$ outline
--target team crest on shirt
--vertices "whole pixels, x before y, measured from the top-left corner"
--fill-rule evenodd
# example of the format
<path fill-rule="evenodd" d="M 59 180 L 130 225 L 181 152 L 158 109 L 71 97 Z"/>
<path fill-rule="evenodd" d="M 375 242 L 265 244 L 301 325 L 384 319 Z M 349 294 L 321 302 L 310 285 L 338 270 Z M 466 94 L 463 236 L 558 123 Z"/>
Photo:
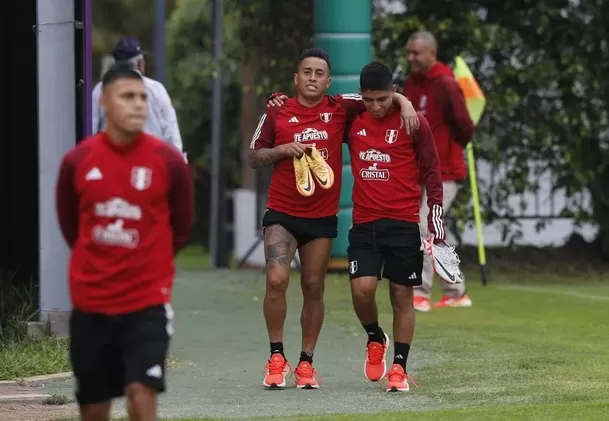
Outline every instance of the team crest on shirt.
<path fill-rule="evenodd" d="M 145 190 L 150 187 L 152 178 L 152 169 L 145 167 L 133 167 L 131 171 L 131 184 L 136 190 L 141 191 Z"/>
<path fill-rule="evenodd" d="M 324 123 L 328 123 L 331 121 L 332 117 L 332 113 L 327 113 L 327 112 L 325 113 L 320 113 L 320 118 Z"/>
<path fill-rule="evenodd" d="M 392 144 L 396 142 L 398 137 L 398 130 L 392 129 L 388 129 L 386 132 L 385 140 L 388 144 Z"/>

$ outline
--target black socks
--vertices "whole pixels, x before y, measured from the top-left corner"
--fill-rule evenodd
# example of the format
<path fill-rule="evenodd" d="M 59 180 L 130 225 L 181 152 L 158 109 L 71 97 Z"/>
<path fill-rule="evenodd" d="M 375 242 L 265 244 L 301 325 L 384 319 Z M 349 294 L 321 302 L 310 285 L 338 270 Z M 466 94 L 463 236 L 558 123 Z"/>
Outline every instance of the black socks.
<path fill-rule="evenodd" d="M 362 325 L 368 336 L 368 342 L 375 342 L 379 343 L 384 344 L 385 340 L 384 334 L 378 323 L 374 323 L 367 325 Z"/>
<path fill-rule="evenodd" d="M 306 352 L 302 351 L 300 357 L 300 361 L 298 362 L 307 362 L 310 364 L 312 364 L 313 360 L 313 353 L 311 352 Z"/>
<path fill-rule="evenodd" d="M 271 342 L 270 344 L 270 348 L 271 356 L 274 354 L 280 354 L 285 358 L 283 343 L 284 342 L 277 342 L 275 343 Z M 304 361 L 310 363 L 308 364 L 312 364 L 313 360 L 313 355 L 315 355 L 311 352 L 306 352 L 302 351 L 300 357 L 300 362 Z"/>
<path fill-rule="evenodd" d="M 410 345 L 406 343 L 394 342 L 394 359 L 393 364 L 397 364 L 401 365 L 406 372 L 406 365 L 410 348 Z"/>
<path fill-rule="evenodd" d="M 283 344 L 283 342 L 277 342 L 275 343 L 271 342 L 270 345 L 270 349 L 271 355 L 276 353 L 281 354 L 285 359 Z"/>

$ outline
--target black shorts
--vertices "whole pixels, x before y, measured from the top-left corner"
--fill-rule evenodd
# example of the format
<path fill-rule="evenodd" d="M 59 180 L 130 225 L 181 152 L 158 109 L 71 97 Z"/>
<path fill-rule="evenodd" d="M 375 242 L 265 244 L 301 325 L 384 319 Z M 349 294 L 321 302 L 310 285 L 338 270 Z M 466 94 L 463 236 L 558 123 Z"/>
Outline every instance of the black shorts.
<path fill-rule="evenodd" d="M 70 356 L 76 383 L 76 399 L 80 405 L 105 402 L 124 395 L 125 387 L 132 383 L 141 383 L 154 389 L 158 392 L 165 392 L 165 364 L 171 335 L 173 331 L 172 321 L 173 315 L 170 307 L 161 305 L 147 308 L 133 313 L 115 316 L 104 315 L 73 310 L 70 321 Z"/>
<path fill-rule="evenodd" d="M 349 232 L 349 240 L 348 255 L 350 279 L 373 276 L 380 280 L 382 271 L 382 277 L 393 283 L 409 286 L 418 286 L 422 284 L 423 253 L 421 249 L 420 233 L 418 224 L 410 222 L 387 219 L 382 219 L 371 222 L 353 225 Z"/>
<path fill-rule="evenodd" d="M 271 209 L 267 209 L 264 214 L 262 221 L 262 226 L 266 228 L 273 225 L 280 225 L 284 228 L 296 239 L 298 246 L 302 246 L 315 239 L 320 238 L 336 238 L 338 233 L 338 219 L 336 215 L 322 218 L 307 218 L 297 217 Z"/>

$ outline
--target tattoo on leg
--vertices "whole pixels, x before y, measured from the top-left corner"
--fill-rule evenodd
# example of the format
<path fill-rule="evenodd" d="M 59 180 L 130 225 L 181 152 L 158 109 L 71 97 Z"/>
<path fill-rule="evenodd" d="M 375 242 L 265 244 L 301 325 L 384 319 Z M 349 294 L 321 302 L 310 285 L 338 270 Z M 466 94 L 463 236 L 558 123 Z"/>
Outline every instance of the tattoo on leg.
<path fill-rule="evenodd" d="M 265 230 L 265 234 L 266 261 L 267 265 L 273 265 L 277 264 L 283 266 L 289 265 L 291 262 L 291 250 L 295 245 L 295 240 L 292 235 L 287 232 L 282 226 L 272 226 Z"/>

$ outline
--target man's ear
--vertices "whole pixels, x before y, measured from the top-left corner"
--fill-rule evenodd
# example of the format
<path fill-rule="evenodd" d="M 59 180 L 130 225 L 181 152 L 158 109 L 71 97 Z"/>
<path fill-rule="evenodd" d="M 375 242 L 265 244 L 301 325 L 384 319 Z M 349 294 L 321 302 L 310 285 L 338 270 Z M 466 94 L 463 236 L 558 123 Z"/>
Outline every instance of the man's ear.
<path fill-rule="evenodd" d="M 298 84 L 298 73 L 294 73 L 293 82 L 295 86 Z"/>
<path fill-rule="evenodd" d="M 330 76 L 328 79 L 328 81 L 326 86 L 326 90 L 327 89 L 330 87 L 332 79 L 331 78 Z"/>
<path fill-rule="evenodd" d="M 392 93 L 396 93 L 397 91 L 397 85 L 394 84 L 392 87 Z"/>
<path fill-rule="evenodd" d="M 106 110 L 106 100 L 104 95 L 102 92 L 102 94 L 99 98 L 98 103 L 100 107 L 105 114 Z"/>

